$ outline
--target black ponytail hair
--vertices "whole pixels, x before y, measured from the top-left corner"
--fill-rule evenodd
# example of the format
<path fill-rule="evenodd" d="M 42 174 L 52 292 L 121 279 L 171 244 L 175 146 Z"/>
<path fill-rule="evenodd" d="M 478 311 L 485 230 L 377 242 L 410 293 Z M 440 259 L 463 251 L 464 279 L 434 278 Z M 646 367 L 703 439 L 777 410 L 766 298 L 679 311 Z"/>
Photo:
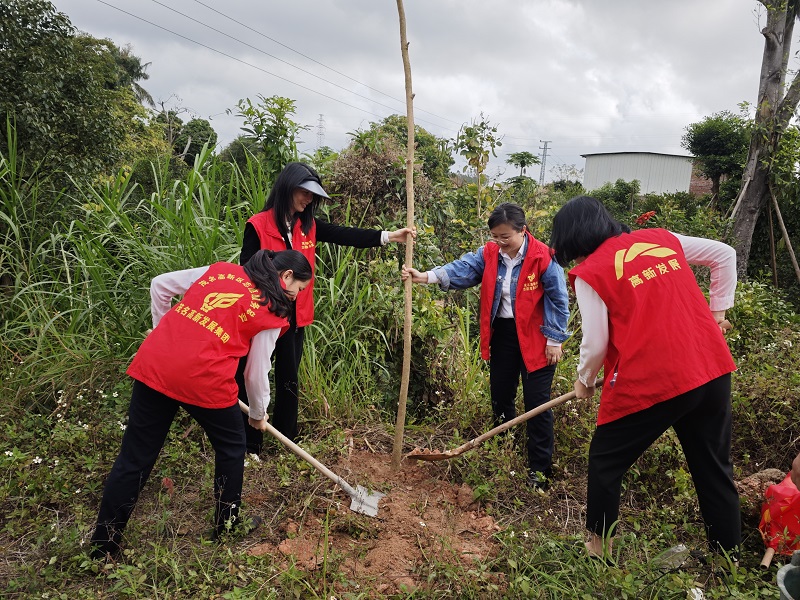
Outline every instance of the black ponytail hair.
<path fill-rule="evenodd" d="M 290 301 L 285 294 L 280 282 L 280 273 L 291 269 L 294 278 L 300 281 L 309 281 L 312 277 L 311 265 L 305 256 L 297 250 L 287 250 L 276 252 L 269 250 L 259 250 L 248 261 L 243 268 L 248 277 L 263 294 L 259 300 L 262 305 L 268 306 L 270 311 L 281 317 L 288 317 L 291 307 Z"/>

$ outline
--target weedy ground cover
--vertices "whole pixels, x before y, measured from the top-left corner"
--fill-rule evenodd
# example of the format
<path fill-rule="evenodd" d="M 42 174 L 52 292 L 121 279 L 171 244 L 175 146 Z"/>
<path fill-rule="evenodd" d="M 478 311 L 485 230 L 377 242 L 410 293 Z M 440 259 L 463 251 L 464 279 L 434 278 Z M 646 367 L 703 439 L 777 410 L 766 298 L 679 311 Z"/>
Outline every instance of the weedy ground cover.
<path fill-rule="evenodd" d="M 536 598 L 685 598 L 691 588 L 703 589 L 707 598 L 777 597 L 774 572 L 757 568 L 762 548 L 754 512 L 744 512 L 745 546 L 739 566 L 723 557 L 689 557 L 682 565 L 660 564 L 659 555 L 679 543 L 702 551 L 704 536 L 691 480 L 675 437 L 668 432 L 638 461 L 625 480 L 619 537 L 610 564 L 589 560 L 582 551 L 586 457 L 597 408 L 593 401 L 574 402 L 556 409 L 555 485 L 543 496 L 524 486 L 523 430 L 493 440 L 463 457 L 432 468 L 380 479 L 350 456 L 389 457 L 401 359 L 399 255 L 391 249 L 363 250 L 322 246 L 318 255 L 317 322 L 310 328 L 302 367 L 301 434 L 304 446 L 316 457 L 387 493 L 417 520 L 407 526 L 413 552 L 402 578 L 359 574 L 350 561 L 368 561 L 369 550 L 384 543 L 389 521 L 356 519 L 339 506 L 342 499 L 307 465 L 270 443 L 260 463 L 247 465 L 244 508 L 266 518 L 264 526 L 249 536 L 213 543 L 205 538 L 210 516 L 212 448 L 186 415 L 178 418 L 131 523 L 122 560 L 107 564 L 89 560 L 86 548 L 105 478 L 124 431 L 130 384 L 123 372 L 149 324 L 148 280 L 160 272 L 237 258 L 244 221 L 263 204 L 265 182 L 256 165 L 239 170 L 204 154 L 183 180 L 169 180 L 154 168 L 154 192 L 146 196 L 124 175 L 77 193 L 53 189 L 46 176 L 22 179 L 14 153 L 0 159 L 0 461 L 0 585 L 9 598 L 379 598 L 525 597 Z M 734 455 L 738 479 L 770 466 L 786 470 L 800 435 L 798 419 L 800 332 L 793 309 L 760 283 L 740 284 L 730 343 L 740 369 L 734 377 Z M 477 353 L 475 293 L 445 295 L 432 288 L 417 288 L 407 446 L 454 447 L 489 428 L 488 372 Z M 462 189 L 421 215 L 419 247 L 446 261 L 469 242 L 480 246 L 482 223 L 476 217 L 446 212 L 467 202 Z M 715 222 L 700 211 L 687 211 L 682 199 L 664 199 L 656 224 L 709 235 Z M 546 240 L 549 216 L 566 198 L 542 191 L 529 208 L 537 236 Z M 566 358 L 557 370 L 554 395 L 570 390 L 578 354 L 577 335 L 565 345 Z M 481 524 L 434 534 L 420 529 L 435 505 L 444 524 L 466 516 Z M 465 560 L 461 538 L 474 530 L 495 549 Z M 285 550 L 309 532 L 320 550 L 310 563 Z M 438 223 L 464 234 L 439 256 L 437 228 Z M 374 220 L 389 227 L 397 216 L 379 214 Z M 255 554 L 250 550 L 265 543 L 271 551 Z M 572 329 L 579 333 L 579 316 L 573 316 Z"/>

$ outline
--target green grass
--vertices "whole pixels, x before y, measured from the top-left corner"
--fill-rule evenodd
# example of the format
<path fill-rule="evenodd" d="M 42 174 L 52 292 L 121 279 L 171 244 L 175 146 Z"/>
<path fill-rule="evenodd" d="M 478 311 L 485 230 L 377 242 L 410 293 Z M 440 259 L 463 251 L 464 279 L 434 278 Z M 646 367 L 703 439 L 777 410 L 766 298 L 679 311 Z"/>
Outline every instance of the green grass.
<path fill-rule="evenodd" d="M 149 324 L 148 280 L 163 271 L 204 265 L 217 260 L 237 260 L 244 221 L 262 206 L 268 185 L 257 163 L 236 171 L 204 152 L 184 180 L 170 181 L 154 166 L 155 192 L 147 196 L 123 174 L 73 195 L 53 189 L 45 174 L 22 181 L 19 158 L 12 153 L 0 159 L 0 525 L 0 585 L 8 597 L 31 598 L 339 598 L 378 598 L 376 582 L 352 582 L 339 570 L 341 554 L 326 555 L 323 568 L 311 571 L 271 555 L 249 556 L 235 540 L 220 546 L 201 540 L 210 514 L 212 448 L 187 417 L 178 418 L 131 523 L 126 553 L 121 563 L 106 565 L 89 560 L 86 551 L 104 480 L 119 447 L 131 387 L 123 372 Z M 454 486 L 466 483 L 503 530 L 497 533 L 498 554 L 464 567 L 450 552 L 428 554 L 414 576 L 425 585 L 403 598 L 685 598 L 690 587 L 703 586 L 707 598 L 777 598 L 773 572 L 757 569 L 762 548 L 753 515 L 745 515 L 745 550 L 740 568 L 719 559 L 708 565 L 691 563 L 678 570 L 660 569 L 655 558 L 677 542 L 702 548 L 704 537 L 691 482 L 674 436 L 665 435 L 639 460 L 626 479 L 619 535 L 610 567 L 586 558 L 581 547 L 587 443 L 593 432 L 596 404 L 583 401 L 556 411 L 556 489 L 548 496 L 533 495 L 525 486 L 519 434 L 493 439 L 463 458 L 442 464 L 437 475 Z M 318 264 L 316 323 L 308 329 L 302 368 L 301 425 L 306 448 L 325 461 L 335 461 L 345 445 L 345 430 L 355 431 L 380 451 L 390 451 L 402 352 L 402 292 L 395 249 L 357 250 L 321 244 Z M 740 329 L 732 341 L 740 370 L 734 379 L 734 456 L 739 477 L 769 466 L 787 468 L 799 433 L 796 409 L 800 386 L 800 332 L 794 312 L 761 285 L 742 285 L 730 318 Z M 484 431 L 490 419 L 487 370 L 477 351 L 474 294 L 446 295 L 431 287 L 415 287 L 413 356 L 406 446 L 452 447 Z M 245 492 L 262 494 L 267 521 L 278 524 L 320 508 L 319 480 L 295 457 L 277 452 L 249 475 Z M 578 352 L 575 338 L 565 345 L 566 357 L 557 372 L 554 394 L 570 390 Z M 181 482 L 172 496 L 159 483 L 164 476 Z M 430 247 L 435 233 L 422 233 L 421 247 Z M 453 214 L 434 217 L 455 228 Z M 342 524 L 326 519 L 325 535 Z M 482 224 L 472 221 L 464 230 L 482 231 Z M 538 206 L 558 207 L 554 200 L 545 198 Z"/>

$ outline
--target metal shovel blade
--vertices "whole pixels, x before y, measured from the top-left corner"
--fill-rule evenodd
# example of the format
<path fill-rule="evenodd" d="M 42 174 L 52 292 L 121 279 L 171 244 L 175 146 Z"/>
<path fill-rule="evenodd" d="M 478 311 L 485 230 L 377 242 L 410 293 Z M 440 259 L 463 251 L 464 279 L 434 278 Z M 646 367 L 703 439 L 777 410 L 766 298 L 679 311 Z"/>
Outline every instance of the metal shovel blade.
<path fill-rule="evenodd" d="M 351 511 L 367 515 L 373 517 L 377 516 L 378 512 L 378 506 L 380 499 L 386 495 L 379 492 L 374 492 L 370 493 L 368 489 L 358 484 L 355 489 L 355 494 L 351 495 L 352 501 L 350 507 Z"/>

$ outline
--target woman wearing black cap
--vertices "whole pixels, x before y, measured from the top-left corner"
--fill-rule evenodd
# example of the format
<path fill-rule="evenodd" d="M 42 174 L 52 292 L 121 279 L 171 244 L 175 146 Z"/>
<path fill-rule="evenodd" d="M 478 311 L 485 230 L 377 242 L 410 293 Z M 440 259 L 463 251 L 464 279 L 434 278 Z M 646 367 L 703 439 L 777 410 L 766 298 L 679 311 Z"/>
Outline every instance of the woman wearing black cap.
<path fill-rule="evenodd" d="M 244 233 L 240 264 L 245 264 L 258 249 L 280 250 L 294 249 L 304 253 L 314 269 L 315 249 L 318 241 L 361 248 L 378 247 L 390 242 L 405 242 L 409 233 L 416 234 L 409 228 L 402 228 L 391 232 L 334 225 L 314 217 L 321 198 L 329 198 L 316 171 L 304 163 L 293 162 L 286 165 L 277 177 L 263 209 L 248 220 Z M 303 347 L 304 327 L 314 322 L 313 278 L 311 284 L 297 296 L 295 315 L 290 320 L 290 330 L 279 339 L 274 352 L 275 391 L 273 425 L 291 440 L 297 437 L 298 397 L 298 372 Z M 246 425 L 248 452 L 259 454 L 263 441 L 262 432 Z M 247 401 L 244 386 L 239 385 L 243 401 Z M 240 363 L 239 374 L 243 373 L 245 358 Z"/>

